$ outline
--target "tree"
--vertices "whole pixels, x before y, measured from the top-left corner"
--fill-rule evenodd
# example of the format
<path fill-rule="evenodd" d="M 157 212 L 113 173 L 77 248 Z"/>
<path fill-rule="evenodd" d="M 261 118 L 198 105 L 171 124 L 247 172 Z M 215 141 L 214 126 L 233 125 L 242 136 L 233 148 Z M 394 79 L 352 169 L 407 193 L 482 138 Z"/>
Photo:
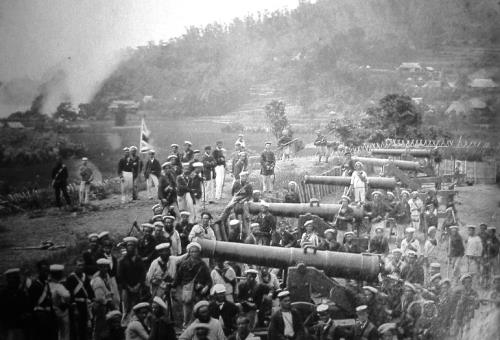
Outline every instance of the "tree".
<path fill-rule="evenodd" d="M 268 104 L 265 107 L 266 116 L 270 125 L 272 132 L 278 140 L 282 135 L 284 129 L 288 130 L 289 135 L 292 136 L 291 126 L 288 121 L 285 111 L 285 103 L 282 101 L 273 100 Z"/>

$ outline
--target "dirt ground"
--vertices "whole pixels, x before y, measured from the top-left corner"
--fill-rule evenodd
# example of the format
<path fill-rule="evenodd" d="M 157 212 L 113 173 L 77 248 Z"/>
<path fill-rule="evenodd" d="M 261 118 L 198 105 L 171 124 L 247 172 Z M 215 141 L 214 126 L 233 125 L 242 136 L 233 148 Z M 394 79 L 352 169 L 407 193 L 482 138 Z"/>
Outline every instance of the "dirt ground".
<path fill-rule="evenodd" d="M 71 250 L 14 250 L 13 247 L 22 247 L 39 245 L 41 241 L 50 240 L 57 244 L 63 244 L 70 248 L 77 247 L 85 239 L 87 235 L 94 232 L 109 231 L 115 239 L 119 239 L 129 231 L 133 222 L 145 223 L 151 216 L 151 207 L 155 202 L 146 199 L 145 192 L 140 192 L 140 200 L 122 205 L 118 195 L 101 201 L 93 201 L 92 205 L 96 206 L 95 211 L 90 210 L 81 212 L 71 213 L 53 208 L 46 211 L 41 217 L 30 218 L 29 214 L 15 215 L 0 220 L 0 273 L 9 267 L 22 266 L 44 257 L 48 257 L 52 260 L 67 261 L 72 254 Z M 458 216 L 464 224 L 474 224 L 485 223 L 498 226 L 498 221 L 500 210 L 499 202 L 500 194 L 500 187 L 493 185 L 477 185 L 470 187 L 458 187 Z M 282 185 L 300 174 L 309 173 L 309 174 L 320 173 L 328 169 L 326 164 L 316 165 L 314 157 L 307 157 L 277 163 L 277 181 L 281 178 Z M 232 180 L 230 176 L 226 176 L 225 191 L 226 199 L 214 204 L 207 205 L 207 210 L 217 215 L 223 208 L 227 201 Z M 259 186 L 260 181 L 257 167 L 253 167 L 251 179 L 255 187 Z M 277 190 L 284 190 L 280 186 Z M 462 232 L 466 231 L 463 226 Z"/>

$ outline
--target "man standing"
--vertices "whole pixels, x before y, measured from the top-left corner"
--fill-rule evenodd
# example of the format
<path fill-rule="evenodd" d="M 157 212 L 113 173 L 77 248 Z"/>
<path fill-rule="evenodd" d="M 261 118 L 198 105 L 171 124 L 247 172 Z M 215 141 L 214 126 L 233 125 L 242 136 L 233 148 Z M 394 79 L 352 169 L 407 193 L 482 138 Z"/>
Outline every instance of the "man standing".
<path fill-rule="evenodd" d="M 305 334 L 303 322 L 299 312 L 291 307 L 291 302 L 290 293 L 287 291 L 283 291 L 278 294 L 280 309 L 273 314 L 270 321 L 268 331 L 268 338 L 271 339 L 283 340 L 290 339 L 302 339 Z"/>
<path fill-rule="evenodd" d="M 271 142 L 265 142 L 265 148 L 261 155 L 260 159 L 261 169 L 261 173 L 263 184 L 263 193 L 269 192 L 270 193 L 273 191 L 274 173 L 275 164 L 276 162 L 274 153 L 270 150 Z"/>
<path fill-rule="evenodd" d="M 216 188 L 215 195 L 215 199 L 218 200 L 222 199 L 223 195 L 223 187 L 225 176 L 225 172 L 226 162 L 224 154 L 224 149 L 222 148 L 223 144 L 221 140 L 216 142 L 216 147 L 212 154 L 215 161 L 215 184 Z"/>
<path fill-rule="evenodd" d="M 65 285 L 71 296 L 72 309 L 70 311 L 70 323 L 72 327 L 71 331 L 73 339 L 82 340 L 88 339 L 88 333 L 87 329 L 90 315 L 89 314 L 89 305 L 93 297 L 93 292 L 90 283 L 90 279 L 84 272 L 84 263 L 83 259 L 77 259 L 75 269 L 68 277 Z"/>
<path fill-rule="evenodd" d="M 132 168 L 133 176 L 132 197 L 133 201 L 138 199 L 138 189 L 137 185 L 139 175 L 142 170 L 143 165 L 142 161 L 138 155 L 137 154 L 137 147 L 131 145 L 130 150 L 130 159 Z"/>
<path fill-rule="evenodd" d="M 166 208 L 168 212 L 168 209 L 172 206 L 174 206 L 174 210 L 178 213 L 177 201 L 176 190 L 176 176 L 173 170 L 170 162 L 165 162 L 162 166 L 162 172 L 161 176 L 159 180 L 158 189 L 158 199 L 160 200 L 162 207 L 162 213 Z"/>
<path fill-rule="evenodd" d="M 480 266 L 483 253 L 483 247 L 481 238 L 475 234 L 475 225 L 468 225 L 468 238 L 466 242 L 465 254 L 467 261 L 467 272 L 472 275 L 474 280 L 479 280 Z"/>
<path fill-rule="evenodd" d="M 53 308 L 55 313 L 58 331 L 58 340 L 70 340 L 70 323 L 68 306 L 70 301 L 70 293 L 62 283 L 64 271 L 64 266 L 59 264 L 50 265 L 50 273 L 49 288 L 51 293 Z"/>
<path fill-rule="evenodd" d="M 213 203 L 215 197 L 214 192 L 215 183 L 216 176 L 215 169 L 217 164 L 213 155 L 211 146 L 207 145 L 204 149 L 205 151 L 202 157 L 204 182 L 203 189 L 203 202 Z"/>
<path fill-rule="evenodd" d="M 360 306 L 356 307 L 357 320 L 354 331 L 354 339 L 358 339 L 375 340 L 379 339 L 378 332 L 376 328 L 372 322 L 368 318 L 368 308 L 365 304 Z"/>
<path fill-rule="evenodd" d="M 282 160 L 290 159 L 291 151 L 291 144 L 292 138 L 290 134 L 288 129 L 284 129 L 282 132 L 282 136 L 279 138 L 278 143 L 278 148 L 281 148 L 283 153 L 282 156 Z"/>
<path fill-rule="evenodd" d="M 133 184 L 133 170 L 132 163 L 130 157 L 130 151 L 128 147 L 123 148 L 124 153 L 124 157 L 119 160 L 118 167 L 118 174 L 120 178 L 121 182 L 121 193 L 122 195 L 121 200 L 123 204 L 130 200 L 129 192 L 132 188 Z"/>
<path fill-rule="evenodd" d="M 88 165 L 88 158 L 83 156 L 82 160 L 82 164 L 79 169 L 79 172 L 81 179 L 79 190 L 79 205 L 88 204 L 89 201 L 90 185 L 93 179 L 93 173 L 92 169 Z"/>
<path fill-rule="evenodd" d="M 155 157 L 155 150 L 149 150 L 150 159 L 146 163 L 144 173 L 144 177 L 146 181 L 148 198 L 151 200 L 156 196 L 157 189 L 159 185 L 159 179 L 161 175 L 161 166 L 159 162 Z"/>
<path fill-rule="evenodd" d="M 186 211 L 181 211 L 180 214 L 180 221 L 176 222 L 174 226 L 179 235 L 181 241 L 182 253 L 185 253 L 187 245 L 188 245 L 190 241 L 189 241 L 188 237 L 193 227 L 193 225 L 189 220 L 190 213 Z"/>
<path fill-rule="evenodd" d="M 190 212 L 189 221 L 192 222 L 196 219 L 195 216 L 194 206 L 193 199 L 191 195 L 191 188 L 190 184 L 191 180 L 190 176 L 190 167 L 189 163 L 183 163 L 183 173 L 177 176 L 176 181 L 177 200 L 178 206 L 180 211 L 186 211 Z"/>
<path fill-rule="evenodd" d="M 153 260 L 146 275 L 146 284 L 150 289 L 151 294 L 153 297 L 157 296 L 167 301 L 169 305 L 169 309 L 171 309 L 169 289 L 175 277 L 176 271 L 177 261 L 176 257 L 171 257 L 170 247 L 170 243 L 163 243 L 156 246 L 156 250 L 159 256 Z M 167 298 L 163 297 L 167 294 Z"/>
<path fill-rule="evenodd" d="M 62 192 L 64 198 L 68 206 L 71 206 L 71 200 L 67 191 L 68 170 L 65 164 L 63 163 L 62 158 L 58 157 L 56 164 L 52 171 L 52 187 L 54 188 L 55 194 L 56 203 L 57 207 L 61 207 L 61 203 L 60 198 Z"/>
<path fill-rule="evenodd" d="M 321 163 L 321 159 L 323 155 L 326 159 L 326 163 L 328 163 L 327 145 L 327 141 L 326 137 L 322 134 L 320 130 L 316 131 L 317 136 L 314 142 L 317 151 L 316 153 L 318 156 L 318 163 Z"/>
<path fill-rule="evenodd" d="M 213 319 L 219 320 L 222 327 L 225 335 L 228 336 L 236 330 L 236 319 L 239 313 L 239 308 L 232 302 L 226 300 L 226 289 L 225 285 L 221 284 L 215 284 L 212 289 L 214 298 L 212 302 L 210 302 L 209 307 L 210 314 Z"/>
<path fill-rule="evenodd" d="M 351 176 L 350 187 L 354 193 L 354 201 L 361 205 L 365 203 L 366 197 L 366 191 L 368 184 L 368 178 L 366 173 L 363 169 L 363 164 L 359 161 L 355 163 L 355 169 Z M 349 196 L 348 194 L 345 195 Z"/>
<path fill-rule="evenodd" d="M 122 240 L 126 246 L 126 253 L 123 258 L 119 261 L 118 266 L 117 280 L 122 292 L 122 301 L 124 317 L 131 311 L 133 306 L 139 302 L 141 297 L 141 290 L 145 282 L 145 272 L 146 270 L 143 262 L 137 253 L 137 248 L 138 240 L 134 237 L 127 237 Z"/>
<path fill-rule="evenodd" d="M 406 229 L 406 237 L 401 243 L 401 249 L 404 257 L 405 256 L 409 253 L 407 252 L 411 250 L 416 252 L 417 256 L 421 256 L 421 249 L 419 240 L 414 237 L 415 229 L 411 227 L 410 227 Z"/>
<path fill-rule="evenodd" d="M 429 271 L 430 265 L 431 263 L 438 262 L 439 258 L 438 247 L 438 243 L 436 237 L 436 227 L 432 226 L 427 230 L 428 237 L 424 245 L 423 253 L 424 265 L 426 270 L 427 278 L 428 278 L 432 275 Z"/>
<path fill-rule="evenodd" d="M 192 149 L 191 150 L 192 144 L 190 141 L 185 141 L 184 144 L 184 153 L 182 153 L 182 155 L 181 160 L 180 158 L 181 163 L 189 163 L 193 161 L 194 157 L 194 153 Z"/>

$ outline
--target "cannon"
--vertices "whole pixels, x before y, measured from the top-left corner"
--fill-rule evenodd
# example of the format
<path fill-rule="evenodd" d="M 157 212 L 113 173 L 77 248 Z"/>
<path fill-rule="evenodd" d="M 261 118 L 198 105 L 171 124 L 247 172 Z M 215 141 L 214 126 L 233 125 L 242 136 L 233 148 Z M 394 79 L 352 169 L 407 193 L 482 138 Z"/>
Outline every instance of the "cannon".
<path fill-rule="evenodd" d="M 316 204 L 312 203 L 268 203 L 267 205 L 270 212 L 275 216 L 288 217 L 295 217 L 295 218 L 308 213 L 330 220 L 334 218 L 338 212 L 341 206 L 340 204 L 321 204 L 317 201 Z M 252 214 L 258 214 L 261 208 L 261 203 L 248 202 L 248 211 Z M 364 218 L 364 209 L 357 205 L 352 205 L 354 217 L 359 218 Z"/>
<path fill-rule="evenodd" d="M 337 176 L 309 176 L 305 175 L 304 183 L 309 184 L 321 184 L 341 186 L 350 186 L 351 177 Z M 368 182 L 370 187 L 374 188 L 385 189 L 394 189 L 397 184 L 395 178 L 377 177 L 368 177 Z"/>
<path fill-rule="evenodd" d="M 376 280 L 381 269 L 381 263 L 378 256 L 370 254 L 359 254 L 324 251 L 317 251 L 313 248 L 286 248 L 216 241 L 205 239 L 195 239 L 201 246 L 201 257 L 220 258 L 225 260 L 275 268 L 288 269 L 287 276 L 287 288 L 290 292 L 292 301 L 299 301 L 310 302 L 317 298 L 326 297 L 333 301 L 348 314 L 352 314 L 355 307 L 345 293 L 345 289 L 335 278 L 341 278 L 371 281 Z"/>
<path fill-rule="evenodd" d="M 415 157 L 430 157 L 432 153 L 432 149 L 411 149 L 407 150 L 403 148 L 395 149 L 384 149 L 381 148 L 377 149 L 372 149 L 371 152 L 374 155 L 400 156 L 405 153 L 407 153 Z"/>
<path fill-rule="evenodd" d="M 371 164 L 381 166 L 383 166 L 391 164 L 402 170 L 408 170 L 419 171 L 422 167 L 419 162 L 399 160 L 394 160 L 381 158 L 377 158 L 359 157 L 352 157 L 353 161 L 358 161 L 367 164 Z"/>

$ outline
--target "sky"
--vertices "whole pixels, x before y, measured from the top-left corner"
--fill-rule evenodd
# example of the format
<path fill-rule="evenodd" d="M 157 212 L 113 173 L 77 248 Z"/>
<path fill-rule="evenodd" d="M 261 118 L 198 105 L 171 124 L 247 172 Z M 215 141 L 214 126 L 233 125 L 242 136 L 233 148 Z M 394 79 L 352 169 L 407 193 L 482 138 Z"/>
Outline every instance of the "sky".
<path fill-rule="evenodd" d="M 1 0 L 0 8 L 0 81 L 26 77 L 34 79 L 52 80 L 55 71 L 64 70 L 64 81 L 51 81 L 56 90 L 48 89 L 49 93 L 60 92 L 53 95 L 52 101 L 57 104 L 64 95 L 69 96 L 75 102 L 85 102 L 94 94 L 99 85 L 113 70 L 120 60 L 119 51 L 127 47 L 133 47 L 145 44 L 149 41 L 165 40 L 182 34 L 189 25 L 199 26 L 214 22 L 230 22 L 233 18 L 260 11 L 284 8 L 293 9 L 298 5 L 298 0 L 117 0 Z"/>

